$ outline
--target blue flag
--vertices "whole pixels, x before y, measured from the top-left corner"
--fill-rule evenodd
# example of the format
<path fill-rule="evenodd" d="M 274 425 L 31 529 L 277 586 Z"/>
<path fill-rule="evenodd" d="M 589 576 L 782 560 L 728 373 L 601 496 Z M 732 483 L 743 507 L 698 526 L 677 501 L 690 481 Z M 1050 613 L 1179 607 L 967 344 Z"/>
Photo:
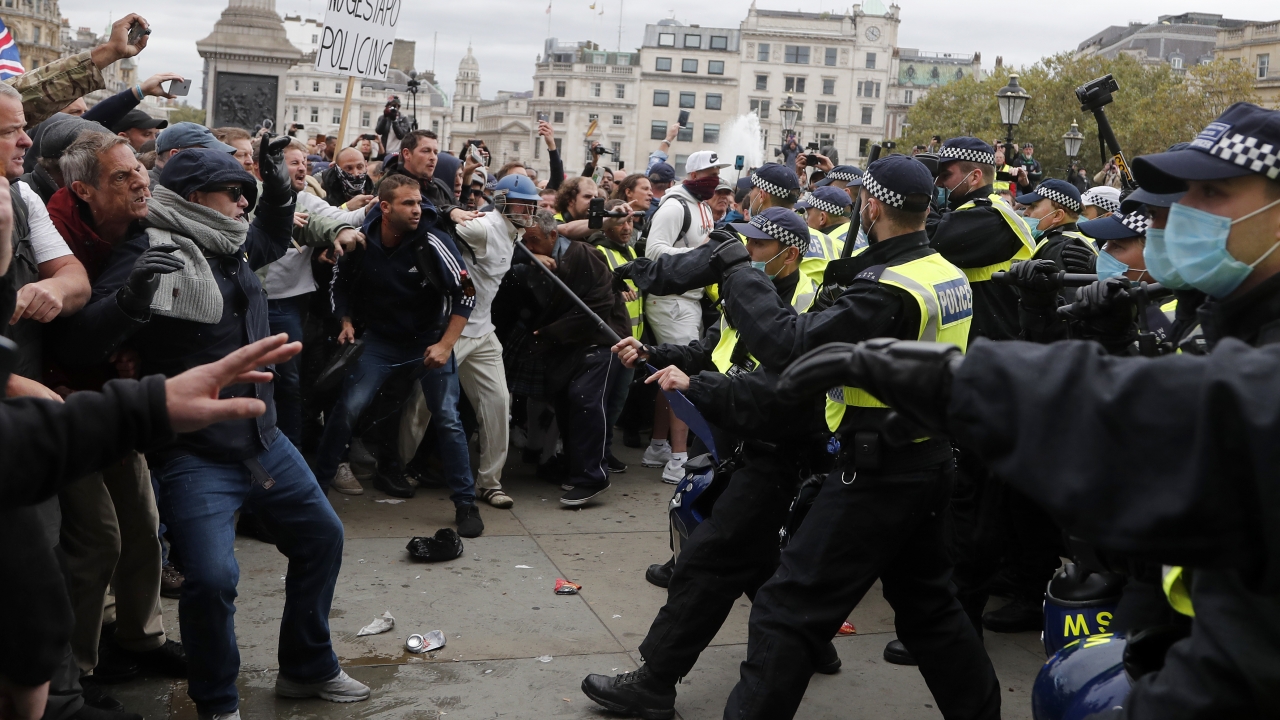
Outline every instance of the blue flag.
<path fill-rule="evenodd" d="M 0 80 L 6 80 L 24 73 L 25 69 L 22 64 L 18 47 L 12 34 L 1 19 L 0 22 Z"/>

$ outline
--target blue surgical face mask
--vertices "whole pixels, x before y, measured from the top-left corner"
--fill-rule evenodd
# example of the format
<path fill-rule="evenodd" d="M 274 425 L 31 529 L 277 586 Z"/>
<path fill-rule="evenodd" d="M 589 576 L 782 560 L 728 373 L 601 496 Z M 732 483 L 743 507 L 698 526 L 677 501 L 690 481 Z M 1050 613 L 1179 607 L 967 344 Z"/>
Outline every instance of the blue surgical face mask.
<path fill-rule="evenodd" d="M 769 274 L 766 269 L 768 264 L 785 253 L 787 248 L 784 247 L 783 250 L 768 260 L 763 262 L 754 261 L 750 262 L 752 267 L 767 275 L 767 277 L 771 280 L 775 279 L 778 273 Z"/>
<path fill-rule="evenodd" d="M 1182 290 L 1191 289 L 1191 285 L 1186 282 L 1174 267 L 1169 258 L 1165 241 L 1165 228 L 1148 228 L 1145 234 L 1146 240 L 1143 255 L 1147 271 L 1152 277 L 1164 287 L 1174 290 Z"/>
<path fill-rule="evenodd" d="M 1102 251 L 1098 253 L 1096 264 L 1096 273 L 1100 280 L 1109 278 L 1122 277 L 1130 269 L 1128 265 L 1118 260 L 1110 252 Z"/>
<path fill-rule="evenodd" d="M 1222 298 L 1231 294 L 1250 275 L 1254 268 L 1268 257 L 1280 246 L 1280 242 L 1275 243 L 1261 256 L 1251 263 L 1244 263 L 1231 256 L 1226 247 L 1232 226 L 1280 204 L 1279 199 L 1235 220 L 1184 205 L 1175 203 L 1171 208 L 1165 231 L 1165 243 L 1170 261 L 1177 272 L 1188 284 L 1214 298 Z"/>

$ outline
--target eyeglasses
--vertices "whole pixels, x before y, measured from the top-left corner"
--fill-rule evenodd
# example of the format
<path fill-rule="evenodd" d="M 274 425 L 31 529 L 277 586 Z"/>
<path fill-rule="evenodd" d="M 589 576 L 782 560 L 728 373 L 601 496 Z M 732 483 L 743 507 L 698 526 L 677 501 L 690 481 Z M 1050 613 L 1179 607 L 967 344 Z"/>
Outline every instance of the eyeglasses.
<path fill-rule="evenodd" d="M 244 194 L 243 187 L 238 185 L 234 186 L 218 187 L 207 188 L 206 192 L 224 192 L 228 194 L 233 202 L 238 202 Z"/>

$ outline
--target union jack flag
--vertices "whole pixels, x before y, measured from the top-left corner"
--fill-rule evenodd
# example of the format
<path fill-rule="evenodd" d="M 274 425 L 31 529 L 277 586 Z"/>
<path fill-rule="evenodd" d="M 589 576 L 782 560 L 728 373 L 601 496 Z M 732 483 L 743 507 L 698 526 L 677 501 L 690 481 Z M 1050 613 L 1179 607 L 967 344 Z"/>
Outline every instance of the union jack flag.
<path fill-rule="evenodd" d="M 25 69 L 21 62 L 20 54 L 14 36 L 0 19 L 0 80 L 5 80 L 24 73 Z"/>

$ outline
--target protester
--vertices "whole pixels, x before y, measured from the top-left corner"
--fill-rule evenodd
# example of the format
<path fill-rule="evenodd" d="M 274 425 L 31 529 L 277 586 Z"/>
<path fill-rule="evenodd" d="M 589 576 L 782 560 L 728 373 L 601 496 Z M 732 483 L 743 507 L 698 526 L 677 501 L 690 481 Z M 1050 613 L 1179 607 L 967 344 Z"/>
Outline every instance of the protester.
<path fill-rule="evenodd" d="M 401 152 L 402 142 L 415 128 L 411 126 L 411 120 L 400 113 L 400 99 L 392 94 L 385 105 L 383 115 L 379 117 L 375 129 L 380 139 L 381 145 L 386 154 L 397 154 Z"/>

